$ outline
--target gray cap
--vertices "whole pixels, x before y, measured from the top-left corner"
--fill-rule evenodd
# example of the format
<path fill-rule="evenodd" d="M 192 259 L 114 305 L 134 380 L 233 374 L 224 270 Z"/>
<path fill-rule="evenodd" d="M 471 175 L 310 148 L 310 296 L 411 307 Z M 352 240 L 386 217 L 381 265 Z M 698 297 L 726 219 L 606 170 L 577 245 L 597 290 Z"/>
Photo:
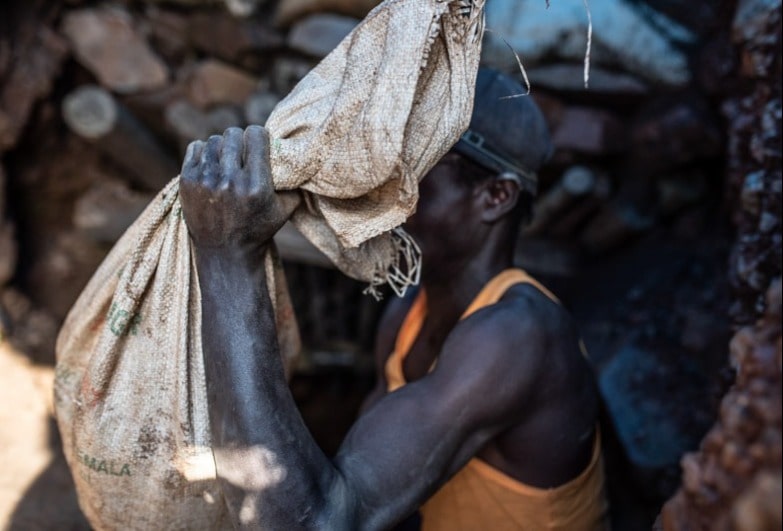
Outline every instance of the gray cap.
<path fill-rule="evenodd" d="M 513 79 L 498 71 L 482 68 L 478 72 L 473 112 L 469 127 L 454 147 L 455 151 L 483 167 L 501 174 L 514 175 L 522 189 L 534 194 L 537 190 L 537 172 L 551 155 L 553 149 L 547 124 L 542 113 L 530 96 L 525 96 L 525 89 Z"/>

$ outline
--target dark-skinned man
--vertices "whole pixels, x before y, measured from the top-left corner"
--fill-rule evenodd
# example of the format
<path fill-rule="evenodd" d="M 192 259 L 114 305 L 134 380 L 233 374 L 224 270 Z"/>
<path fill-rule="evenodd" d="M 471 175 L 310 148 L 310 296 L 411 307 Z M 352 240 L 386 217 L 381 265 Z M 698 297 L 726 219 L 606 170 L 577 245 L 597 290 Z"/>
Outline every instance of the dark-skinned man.
<path fill-rule="evenodd" d="M 235 129 L 190 146 L 184 162 L 180 192 L 184 215 L 193 239 L 202 295 L 203 341 L 216 468 L 232 516 L 239 525 L 274 530 L 313 529 L 389 529 L 420 508 L 423 530 L 524 529 L 592 530 L 606 528 L 606 508 L 598 428 L 598 395 L 573 322 L 554 296 L 511 263 L 520 220 L 528 215 L 537 171 L 551 150 L 543 116 L 529 98 L 502 98 L 521 93 L 521 87 L 496 71 L 480 70 L 471 127 L 453 149 L 422 179 L 417 213 L 405 225 L 423 249 L 422 286 L 413 296 L 391 302 L 383 316 L 376 346 L 378 385 L 333 460 L 319 450 L 304 424 L 288 389 L 276 343 L 271 304 L 264 277 L 263 253 L 290 211 L 292 197 L 272 191 L 268 158 L 268 137 L 262 128 Z"/>

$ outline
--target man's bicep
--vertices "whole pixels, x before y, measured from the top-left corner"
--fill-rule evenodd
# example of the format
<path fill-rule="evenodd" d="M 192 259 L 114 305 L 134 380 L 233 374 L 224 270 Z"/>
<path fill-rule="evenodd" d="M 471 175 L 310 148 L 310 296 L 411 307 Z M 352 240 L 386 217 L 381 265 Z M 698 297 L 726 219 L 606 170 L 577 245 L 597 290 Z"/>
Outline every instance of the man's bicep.
<path fill-rule="evenodd" d="M 532 321 L 504 308 L 501 302 L 493 306 L 478 311 L 460 323 L 449 336 L 444 346 L 432 375 L 448 383 L 455 393 L 461 393 L 473 398 L 463 412 L 466 423 L 478 429 L 500 425 L 504 428 L 519 421 L 527 410 L 541 370 L 542 352 L 546 349 L 544 337 Z"/>
<path fill-rule="evenodd" d="M 465 337 L 458 337 L 453 346 L 447 343 L 435 369 L 427 376 L 383 397 L 356 422 L 336 457 L 336 465 L 367 513 L 362 516 L 363 521 L 375 522 L 381 527 L 392 524 L 409 514 L 424 502 L 486 444 L 495 435 L 517 420 L 516 411 L 525 408 L 518 402 L 525 393 L 514 389 L 518 382 L 499 381 L 517 371 L 492 351 L 500 344 L 486 344 L 484 337 L 492 337 L 493 329 L 477 335 L 467 327 Z"/>
<path fill-rule="evenodd" d="M 459 417 L 459 403 L 437 393 L 428 377 L 384 396 L 355 423 L 335 458 L 335 464 L 355 497 L 362 512 L 359 519 L 367 529 L 387 528 L 412 513 L 479 449 L 482 443 L 471 433 L 461 423 Z"/>
<path fill-rule="evenodd" d="M 387 527 L 406 517 L 423 503 L 444 483 L 473 457 L 491 438 L 519 420 L 535 377 L 535 368 L 525 367 L 525 357 L 515 350 L 522 348 L 541 348 L 535 335 L 527 337 L 518 320 L 514 320 L 516 331 L 500 316 L 484 313 L 462 323 L 452 332 L 433 371 L 424 377 L 380 398 L 352 427 L 335 460 L 335 464 L 364 512 L 360 518 L 371 529 Z"/>

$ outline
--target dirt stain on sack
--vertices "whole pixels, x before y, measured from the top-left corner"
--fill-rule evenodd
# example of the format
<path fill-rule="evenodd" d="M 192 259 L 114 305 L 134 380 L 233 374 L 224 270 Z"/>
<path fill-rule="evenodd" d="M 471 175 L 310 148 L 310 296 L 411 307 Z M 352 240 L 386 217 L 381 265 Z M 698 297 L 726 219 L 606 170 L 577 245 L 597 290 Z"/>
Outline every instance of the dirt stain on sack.
<path fill-rule="evenodd" d="M 145 425 L 141 428 L 137 442 L 137 449 L 134 453 L 136 458 L 147 459 L 156 453 L 159 444 L 158 435 L 154 427 L 149 425 Z"/>
<path fill-rule="evenodd" d="M 177 494 L 184 495 L 188 484 L 187 480 L 177 469 L 171 468 L 165 475 L 163 479 L 163 485 L 166 490 L 173 494 Z"/>
<path fill-rule="evenodd" d="M 158 428 L 159 420 L 149 419 L 140 429 L 134 452 L 134 457 L 138 459 L 148 459 L 161 452 L 161 450 L 173 452 L 176 447 L 173 436 L 169 433 L 161 433 Z M 165 448 L 161 449 L 161 444 L 165 445 Z"/>

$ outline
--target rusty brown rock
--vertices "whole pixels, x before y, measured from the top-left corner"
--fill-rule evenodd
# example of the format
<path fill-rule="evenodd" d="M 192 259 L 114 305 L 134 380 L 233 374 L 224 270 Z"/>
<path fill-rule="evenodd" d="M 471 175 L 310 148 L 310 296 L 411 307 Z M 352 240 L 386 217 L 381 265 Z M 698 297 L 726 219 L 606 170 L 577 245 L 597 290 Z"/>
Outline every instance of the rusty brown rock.
<path fill-rule="evenodd" d="M 256 21 L 236 18 L 221 10 L 209 10 L 192 13 L 188 18 L 186 32 L 189 44 L 196 49 L 209 55 L 230 62 L 236 62 L 242 57 L 251 54 L 265 55 L 282 47 L 284 42 L 282 35 L 265 24 L 260 24 Z"/>
<path fill-rule="evenodd" d="M 698 493 L 702 487 L 703 480 L 698 462 L 695 454 L 686 454 L 681 461 L 681 465 L 683 473 L 682 480 L 683 488 L 690 493 Z"/>
<path fill-rule="evenodd" d="M 626 147 L 627 141 L 624 125 L 616 116 L 607 111 L 585 107 L 567 107 L 560 116 L 558 126 L 552 131 L 552 141 L 557 150 L 572 150 L 582 153 L 593 155 L 605 155 L 621 151 Z"/>
<path fill-rule="evenodd" d="M 723 468 L 731 471 L 734 475 L 747 476 L 752 472 L 754 467 L 752 458 L 749 457 L 744 448 L 737 440 L 730 441 L 724 445 L 720 452 L 718 461 Z"/>
<path fill-rule="evenodd" d="M 780 529 L 783 520 L 780 509 L 780 485 L 782 453 L 780 401 L 783 382 L 781 371 L 781 282 L 778 278 L 767 292 L 767 313 L 756 325 L 739 330 L 731 343 L 732 359 L 738 372 L 734 386 L 722 401 L 718 421 L 702 442 L 699 452 L 689 454 L 682 459 L 683 486 L 674 497 L 666 503 L 661 514 L 663 529 L 667 531 L 724 529 L 728 531 Z"/>
<path fill-rule="evenodd" d="M 73 225 L 94 241 L 100 243 L 113 243 L 119 238 L 138 216 L 153 198 L 151 194 L 138 193 L 130 189 L 125 182 L 117 180 L 107 179 L 93 184 L 90 189 L 77 200 L 74 206 Z"/>
<path fill-rule="evenodd" d="M 83 9 L 70 12 L 63 19 L 62 30 L 72 44 L 77 59 L 96 76 L 102 85 L 116 92 L 125 94 L 160 88 L 167 83 L 169 76 L 167 67 L 151 48 L 145 39 L 134 26 L 134 20 L 128 12 L 123 9 L 115 7 L 105 7 L 94 9 Z"/>
<path fill-rule="evenodd" d="M 149 41 L 154 50 L 170 64 L 182 64 L 192 52 L 188 36 L 188 17 L 180 11 L 162 8 L 153 4 L 145 10 L 143 21 L 147 25 Z"/>
<path fill-rule="evenodd" d="M 43 25 L 33 31 L 26 26 L 21 29 L 14 46 L 14 54 L 3 61 L 6 63 L 3 74 L 3 82 L 0 86 L 0 152 L 8 150 L 16 144 L 23 129 L 26 125 L 34 104 L 50 93 L 54 80 L 59 73 L 68 51 L 67 43 L 47 26 Z"/>
<path fill-rule="evenodd" d="M 189 97 L 192 103 L 198 107 L 203 109 L 222 104 L 234 104 L 240 106 L 244 104 L 246 99 L 259 87 L 259 80 L 240 69 L 220 61 L 212 59 L 208 59 L 197 65 L 189 77 Z"/>
<path fill-rule="evenodd" d="M 766 472 L 755 478 L 753 483 L 737 502 L 732 511 L 732 518 L 734 526 L 737 531 L 778 531 L 783 520 L 781 500 L 783 493 L 781 485 L 781 470 Z"/>
<path fill-rule="evenodd" d="M 281 0 L 278 5 L 275 17 L 276 24 L 282 26 L 288 26 L 294 21 L 304 16 L 312 13 L 327 12 L 331 12 L 359 18 L 363 18 L 370 10 L 380 3 L 380 0 Z"/>
<path fill-rule="evenodd" d="M 89 142 L 110 158 L 120 167 L 124 168 L 133 182 L 151 190 L 157 190 L 170 180 L 175 177 L 179 169 L 176 162 L 147 128 L 133 116 L 131 112 L 107 91 L 99 87 L 91 85 L 83 85 L 66 96 L 63 101 L 62 112 L 64 120 L 73 132 Z"/>
<path fill-rule="evenodd" d="M 702 450 L 717 453 L 722 448 L 725 443 L 725 435 L 723 431 L 717 427 L 713 427 L 707 434 L 702 442 Z"/>

